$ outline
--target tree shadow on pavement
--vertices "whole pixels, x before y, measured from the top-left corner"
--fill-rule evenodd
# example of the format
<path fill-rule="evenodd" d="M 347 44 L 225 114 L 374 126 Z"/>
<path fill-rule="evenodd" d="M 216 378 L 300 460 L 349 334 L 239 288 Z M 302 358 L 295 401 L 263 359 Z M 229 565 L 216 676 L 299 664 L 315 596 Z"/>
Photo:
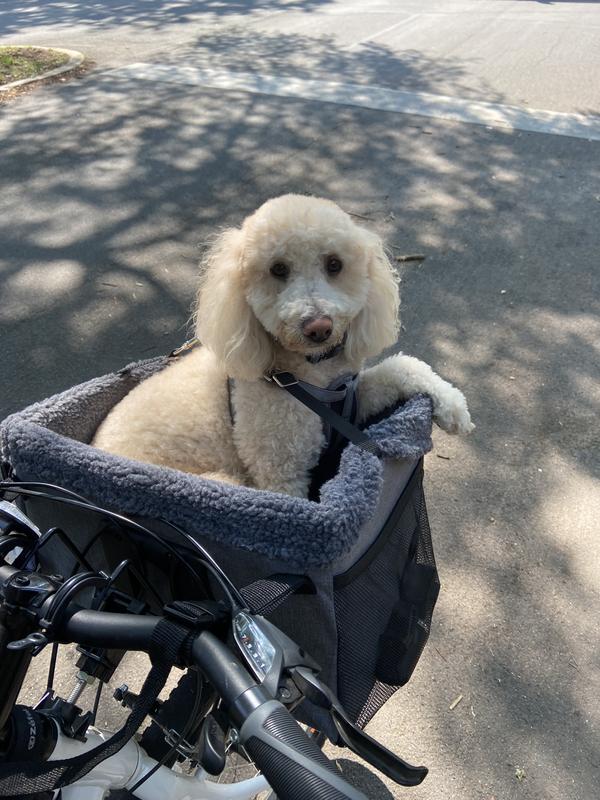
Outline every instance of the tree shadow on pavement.
<path fill-rule="evenodd" d="M 345 758 L 335 758 L 337 765 L 341 771 L 344 778 L 353 786 L 358 788 L 370 798 L 377 798 L 377 800 L 393 800 L 393 795 L 389 792 L 384 783 L 375 773 L 362 764 Z"/>
<path fill-rule="evenodd" d="M 184 64 L 188 67 L 257 73 L 269 75 L 387 87 L 415 92 L 440 92 L 451 86 L 458 96 L 480 98 L 482 94 L 491 102 L 500 101 L 500 96 L 487 84 L 474 87 L 469 76 L 469 61 L 441 57 L 434 59 L 417 50 L 404 50 L 400 56 L 388 47 L 370 40 L 357 46 L 340 47 L 333 35 L 325 34 L 309 36 L 272 29 L 269 33 L 230 23 L 227 27 L 213 29 L 205 36 L 199 36 L 195 42 L 178 48 L 156 53 L 153 60 L 162 63 Z"/>
<path fill-rule="evenodd" d="M 22 31 L 31 31 L 38 27 L 55 26 L 61 28 L 71 28 L 75 26 L 84 26 L 89 30 L 109 29 L 126 26 L 137 27 L 147 30 L 159 30 L 167 25 L 184 24 L 200 20 L 209 22 L 222 18 L 237 16 L 249 17 L 255 14 L 286 11 L 311 12 L 327 5 L 332 0 L 226 0 L 183 0 L 177 3 L 170 0 L 110 0 L 100 3 L 68 3 L 52 0 L 41 3 L 31 0 L 24 0 L 16 5 L 12 0 L 0 0 L 0 34 L 17 34 Z"/>
<path fill-rule="evenodd" d="M 353 143 L 344 133 L 344 118 L 355 113 L 344 107 L 283 101 L 242 94 L 198 91 L 199 104 L 184 86 L 129 82 L 108 74 L 97 84 L 95 76 L 82 86 L 37 95 L 40 107 L 9 116 L 3 138 L 2 202 L 8 211 L 0 222 L 4 246 L 3 282 L 10 300 L 0 312 L 6 328 L 4 347 L 17 364 L 23 351 L 29 352 L 31 380 L 52 390 L 113 367 L 116 353 L 122 361 L 167 350 L 185 338 L 201 242 L 220 226 L 238 222 L 263 199 L 291 188 L 334 196 L 337 190 L 327 182 L 307 183 L 314 158 L 364 168 L 378 152 L 395 152 L 394 133 L 376 123 L 384 138 L 372 152 L 362 136 Z M 201 40 L 186 55 L 186 63 L 199 65 L 216 62 L 225 67 L 242 68 L 254 60 L 271 73 L 280 74 L 286 69 L 305 77 L 313 69 L 375 84 L 396 68 L 408 80 L 419 81 L 424 88 L 435 85 L 443 73 L 460 82 L 461 63 L 433 63 L 424 58 L 397 59 L 386 47 L 370 47 L 360 52 L 337 51 L 331 37 L 252 34 L 235 29 Z M 27 377 L 15 375 L 10 395 L 3 403 L 3 413 L 20 407 L 33 397 L 30 389 L 18 386 Z M 363 186 L 355 195 L 362 206 L 365 198 Z M 372 120 L 371 112 L 357 112 Z M 380 116 L 392 123 L 399 118 Z"/>
<path fill-rule="evenodd" d="M 403 349 L 422 358 L 467 391 L 478 429 L 464 442 L 436 434 L 437 452 L 427 458 L 429 505 L 443 585 L 431 642 L 412 681 L 377 715 L 372 731 L 410 760 L 428 763 L 432 772 L 423 786 L 410 791 L 416 800 L 455 796 L 465 800 L 589 800 L 597 792 L 599 763 L 598 655 L 589 645 L 597 640 L 597 545 L 591 523 L 597 508 L 599 287 L 597 282 L 599 143 L 486 128 L 314 102 L 135 81 L 98 80 L 52 89 L 12 107 L 2 122 L 1 232 L 2 413 L 135 359 L 166 352 L 182 340 L 195 286 L 199 243 L 221 226 L 236 224 L 268 197 L 293 190 L 330 197 L 386 238 L 395 253 L 421 252 L 427 261 L 403 272 Z M 453 80 L 460 81 L 461 59 L 439 65 L 413 56 L 405 60 L 384 49 L 335 52 L 334 43 L 298 36 L 287 41 L 292 55 L 303 47 L 314 68 L 376 83 L 396 69 L 424 90 L 433 90 L 440 70 L 453 70 Z M 265 35 L 251 39 L 272 71 L 277 69 L 281 39 Z M 217 38 L 214 53 L 232 69 L 247 62 Z M 514 777 L 517 765 L 526 771 L 524 781 Z M 464 699 L 450 712 L 449 706 L 461 693 Z"/>

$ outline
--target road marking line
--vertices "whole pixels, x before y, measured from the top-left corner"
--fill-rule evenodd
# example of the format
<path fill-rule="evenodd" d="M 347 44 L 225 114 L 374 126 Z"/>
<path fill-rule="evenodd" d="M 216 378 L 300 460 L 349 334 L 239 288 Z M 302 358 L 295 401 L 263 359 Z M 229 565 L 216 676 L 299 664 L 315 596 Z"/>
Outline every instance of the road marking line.
<path fill-rule="evenodd" d="M 600 116 L 532 109 L 434 94 L 406 92 L 383 87 L 295 78 L 283 76 L 275 77 L 269 75 L 147 63 L 135 63 L 104 73 L 113 78 L 124 78 L 191 85 L 209 88 L 354 106 L 393 113 L 412 114 L 426 117 L 499 128 L 565 136 L 600 141 Z"/>
<path fill-rule="evenodd" d="M 350 50 L 375 39 L 401 26 L 403 26 L 422 15 L 416 14 L 412 14 L 400 21 L 386 28 L 379 30 L 371 35 L 356 41 L 343 47 L 344 50 Z"/>

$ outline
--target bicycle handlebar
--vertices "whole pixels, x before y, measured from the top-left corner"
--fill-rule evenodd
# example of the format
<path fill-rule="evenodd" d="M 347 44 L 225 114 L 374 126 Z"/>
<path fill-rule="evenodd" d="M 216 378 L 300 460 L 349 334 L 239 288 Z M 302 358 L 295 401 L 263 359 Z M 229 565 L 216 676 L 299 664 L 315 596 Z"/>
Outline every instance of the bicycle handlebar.
<path fill-rule="evenodd" d="M 267 694 L 224 643 L 210 631 L 203 630 L 194 637 L 191 648 L 191 662 L 197 666 L 219 693 L 233 725 L 238 729 L 241 743 L 281 800 L 305 800 L 309 798 L 328 800 L 366 800 L 365 796 L 346 782 L 335 765 L 322 753 L 315 741 L 307 736 L 286 708 Z M 161 618 L 82 609 L 72 604 L 67 607 L 56 627 L 55 639 L 64 643 L 75 642 L 82 645 L 149 652 L 154 631 Z M 0 585 L 20 570 L 3 565 L 0 569 Z M 43 618 L 43 607 L 39 611 L 39 619 Z"/>
<path fill-rule="evenodd" d="M 202 671 L 221 697 L 232 722 L 239 731 L 241 743 L 281 800 L 304 800 L 308 798 L 334 800 L 366 800 L 365 796 L 346 782 L 335 765 L 322 753 L 315 741 L 307 736 L 286 708 L 279 702 L 269 697 L 265 690 L 255 681 L 226 645 L 210 631 L 203 631 L 194 638 L 191 650 L 193 661 Z M 89 611 L 76 611 L 65 624 L 64 633 L 69 640 L 77 637 L 87 644 L 147 650 L 158 619 Z"/>

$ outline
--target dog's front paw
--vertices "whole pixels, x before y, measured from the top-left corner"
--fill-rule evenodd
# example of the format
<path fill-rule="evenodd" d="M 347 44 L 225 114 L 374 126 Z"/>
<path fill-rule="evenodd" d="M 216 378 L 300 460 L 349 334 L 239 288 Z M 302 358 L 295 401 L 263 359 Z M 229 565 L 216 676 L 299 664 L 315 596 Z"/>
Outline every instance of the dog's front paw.
<path fill-rule="evenodd" d="M 441 428 L 450 434 L 469 434 L 476 426 L 472 423 L 466 400 L 461 391 L 454 387 L 448 385 L 447 389 L 442 393 L 433 398 L 433 415 L 436 422 Z"/>

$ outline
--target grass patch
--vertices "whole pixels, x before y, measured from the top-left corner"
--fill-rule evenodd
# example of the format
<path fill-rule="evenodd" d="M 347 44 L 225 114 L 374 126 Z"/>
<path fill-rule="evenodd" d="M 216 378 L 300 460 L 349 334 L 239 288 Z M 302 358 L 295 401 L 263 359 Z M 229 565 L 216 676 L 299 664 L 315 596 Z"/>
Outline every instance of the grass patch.
<path fill-rule="evenodd" d="M 65 64 L 69 59 L 68 55 L 52 50 L 32 47 L 0 46 L 0 86 L 19 80 L 31 78 Z"/>

